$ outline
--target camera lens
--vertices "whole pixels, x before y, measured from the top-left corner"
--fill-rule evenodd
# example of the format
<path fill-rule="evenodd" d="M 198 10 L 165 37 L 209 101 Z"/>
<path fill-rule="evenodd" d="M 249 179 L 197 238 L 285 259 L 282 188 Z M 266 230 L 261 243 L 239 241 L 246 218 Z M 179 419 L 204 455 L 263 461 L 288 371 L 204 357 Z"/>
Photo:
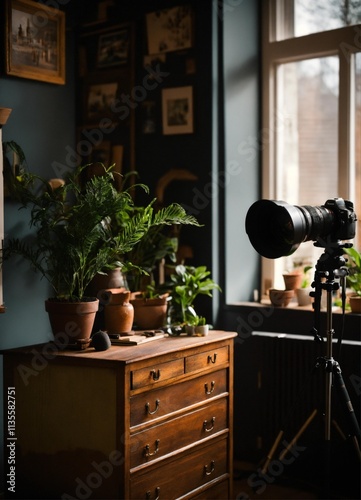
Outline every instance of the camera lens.
<path fill-rule="evenodd" d="M 315 240 L 319 237 L 325 236 L 332 231 L 334 223 L 334 217 L 332 211 L 323 206 L 312 207 L 308 206 L 299 207 L 290 205 L 282 201 L 263 200 L 259 200 L 252 205 L 248 211 L 246 218 L 246 231 L 249 237 L 251 243 L 257 252 L 261 255 L 268 258 L 273 259 L 283 256 L 291 255 L 299 246 L 302 242 L 310 240 Z"/>

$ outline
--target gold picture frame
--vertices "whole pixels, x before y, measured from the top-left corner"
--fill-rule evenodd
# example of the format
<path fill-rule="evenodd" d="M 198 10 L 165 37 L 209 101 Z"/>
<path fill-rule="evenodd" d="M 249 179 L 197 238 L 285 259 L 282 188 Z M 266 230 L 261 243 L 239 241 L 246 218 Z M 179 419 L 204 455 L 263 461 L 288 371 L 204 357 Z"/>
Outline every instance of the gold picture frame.
<path fill-rule="evenodd" d="M 7 0 L 6 25 L 6 74 L 23 78 L 32 79 L 57 84 L 65 84 L 65 13 L 59 10 L 31 0 Z"/>

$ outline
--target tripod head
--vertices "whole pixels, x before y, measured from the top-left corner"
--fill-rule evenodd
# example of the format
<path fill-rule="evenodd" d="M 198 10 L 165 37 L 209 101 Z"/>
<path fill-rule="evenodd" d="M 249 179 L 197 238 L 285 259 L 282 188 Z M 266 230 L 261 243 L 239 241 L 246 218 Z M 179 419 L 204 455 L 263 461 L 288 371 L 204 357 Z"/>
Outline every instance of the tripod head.
<path fill-rule="evenodd" d="M 313 308 L 315 313 L 315 322 L 312 331 L 316 341 L 323 341 L 323 338 L 319 335 L 321 300 L 322 290 L 324 290 L 329 294 L 340 288 L 340 283 L 334 279 L 340 277 L 343 281 L 348 274 L 348 269 L 345 267 L 347 260 L 343 257 L 345 248 L 351 248 L 353 243 L 344 243 L 339 240 L 335 241 L 327 242 L 323 240 L 317 240 L 314 244 L 314 246 L 325 248 L 324 252 L 317 261 L 315 268 L 314 281 L 311 285 L 316 290 L 309 294 L 314 298 Z"/>

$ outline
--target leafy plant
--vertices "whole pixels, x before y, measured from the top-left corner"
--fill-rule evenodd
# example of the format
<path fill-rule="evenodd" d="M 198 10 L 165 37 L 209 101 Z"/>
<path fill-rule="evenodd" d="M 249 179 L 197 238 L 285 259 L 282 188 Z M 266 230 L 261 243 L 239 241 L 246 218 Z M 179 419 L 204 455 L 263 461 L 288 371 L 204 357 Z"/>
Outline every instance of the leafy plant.
<path fill-rule="evenodd" d="M 170 277 L 172 288 L 171 294 L 172 296 L 172 303 L 179 308 L 179 315 L 182 322 L 192 322 L 197 315 L 194 308 L 195 299 L 200 295 L 204 295 L 212 297 L 212 291 L 217 290 L 221 291 L 220 287 L 211 278 L 210 273 L 205 266 L 194 267 L 190 266 L 179 265 L 175 267 L 175 271 Z"/>
<path fill-rule="evenodd" d="M 308 265 L 303 268 L 303 275 L 301 284 L 301 288 L 308 288 L 310 285 L 311 281 L 309 273 L 312 268 L 312 266 Z"/>
<path fill-rule="evenodd" d="M 350 248 L 345 248 L 344 250 L 348 257 L 347 267 L 349 273 L 346 279 L 347 286 L 353 290 L 357 295 L 361 296 L 361 254 L 356 248 L 352 247 Z"/>
<path fill-rule="evenodd" d="M 21 203 L 21 208 L 30 207 L 30 223 L 36 230 L 34 240 L 29 242 L 12 239 L 6 241 L 2 261 L 14 254 L 21 255 L 50 282 L 57 298 L 74 301 L 82 299 L 89 283 L 97 273 L 104 273 L 104 270 L 120 267 L 124 270 L 132 268 L 132 262 L 119 260 L 129 252 L 144 236 L 153 225 L 180 223 L 198 224 L 195 218 L 186 214 L 183 208 L 178 205 L 172 205 L 156 213 L 153 208 L 154 200 L 145 207 L 136 207 L 130 192 L 134 187 L 117 191 L 114 186 L 114 175 L 111 168 L 104 168 L 104 175 L 92 177 L 82 188 L 78 181 L 83 167 L 79 167 L 67 179 L 65 185 L 52 190 L 46 180 L 27 172 L 23 174 L 21 180 L 14 179 L 14 192 Z M 115 218 L 118 222 L 118 230 L 114 233 L 112 223 Z"/>

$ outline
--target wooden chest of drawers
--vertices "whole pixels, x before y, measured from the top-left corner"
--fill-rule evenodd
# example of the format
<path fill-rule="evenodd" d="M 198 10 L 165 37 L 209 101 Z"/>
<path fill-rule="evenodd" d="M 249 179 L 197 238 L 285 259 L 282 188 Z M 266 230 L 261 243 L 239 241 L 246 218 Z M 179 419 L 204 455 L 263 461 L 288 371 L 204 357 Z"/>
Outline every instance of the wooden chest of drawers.
<path fill-rule="evenodd" d="M 4 400 L 9 388 L 14 388 L 16 401 L 16 422 L 14 435 L 10 437 L 5 417 L 5 448 L 11 437 L 15 445 L 15 470 L 16 498 L 79 498 L 169 500 L 177 498 L 218 499 L 232 499 L 232 437 L 233 337 L 237 334 L 230 332 L 213 331 L 207 337 L 186 337 L 166 338 L 136 346 L 112 347 L 105 352 L 85 351 L 61 351 L 51 344 L 7 351 L 4 355 Z M 10 468 L 6 461 L 5 481 Z"/>

